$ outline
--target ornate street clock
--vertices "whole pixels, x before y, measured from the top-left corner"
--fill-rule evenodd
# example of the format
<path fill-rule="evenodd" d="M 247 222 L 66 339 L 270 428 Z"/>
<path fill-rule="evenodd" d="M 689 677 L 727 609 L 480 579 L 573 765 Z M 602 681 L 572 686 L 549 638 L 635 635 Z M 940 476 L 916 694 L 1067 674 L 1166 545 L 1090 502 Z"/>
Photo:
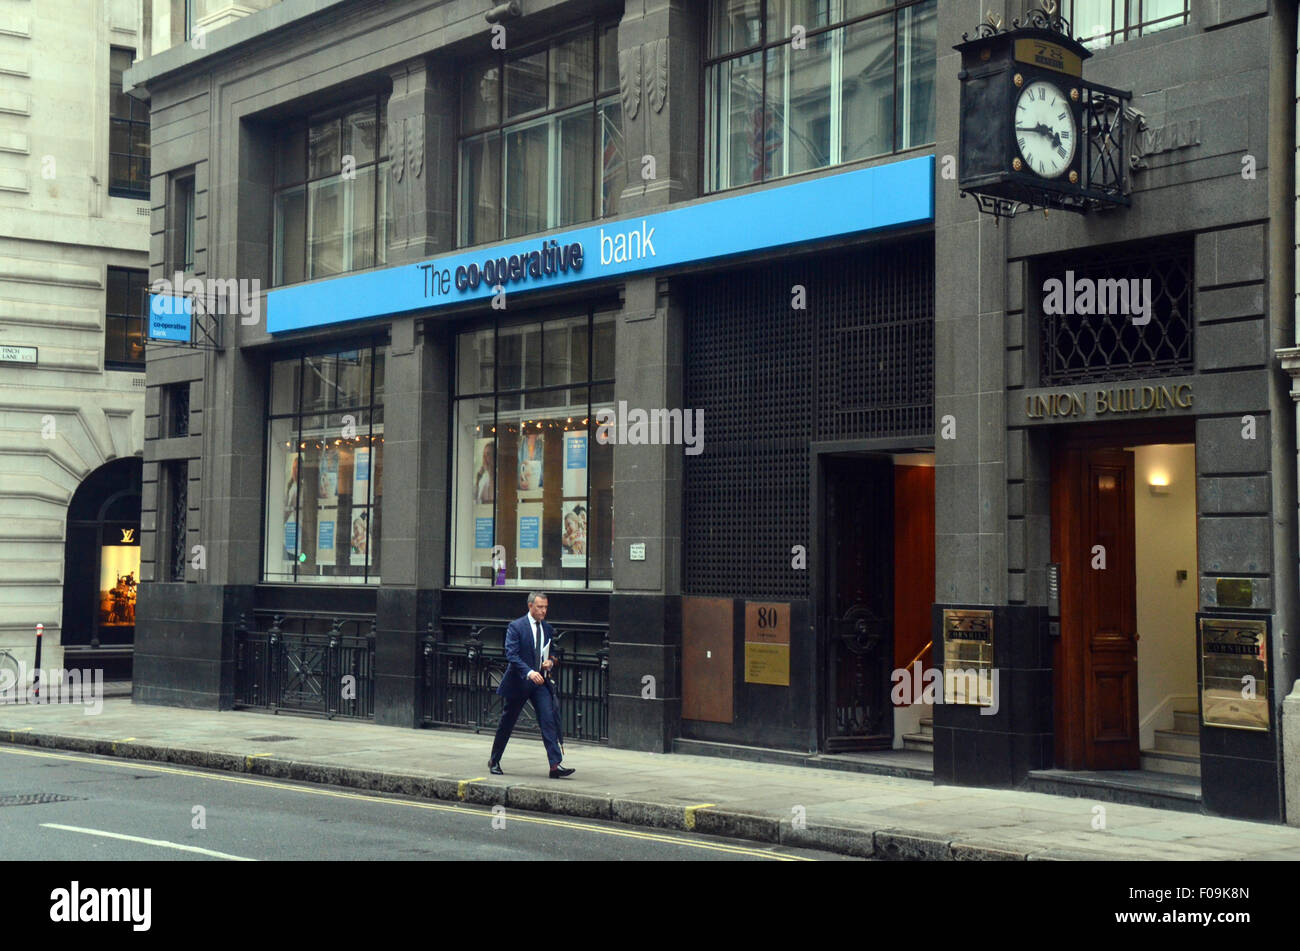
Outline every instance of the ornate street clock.
<path fill-rule="evenodd" d="M 1007 218 L 1028 207 L 1055 208 L 1083 212 L 1100 207 L 1130 204 L 1127 194 L 1127 102 L 1132 94 L 1083 80 L 1082 63 L 1093 54 L 1069 35 L 1069 25 L 1056 10 L 1055 0 L 1045 0 L 1043 9 L 1030 10 L 1024 25 L 1015 20 L 1011 30 L 1001 30 L 999 21 L 981 23 L 973 39 L 967 34 L 956 48 L 962 55 L 960 136 L 958 170 L 958 187 L 976 198 L 983 212 Z"/>

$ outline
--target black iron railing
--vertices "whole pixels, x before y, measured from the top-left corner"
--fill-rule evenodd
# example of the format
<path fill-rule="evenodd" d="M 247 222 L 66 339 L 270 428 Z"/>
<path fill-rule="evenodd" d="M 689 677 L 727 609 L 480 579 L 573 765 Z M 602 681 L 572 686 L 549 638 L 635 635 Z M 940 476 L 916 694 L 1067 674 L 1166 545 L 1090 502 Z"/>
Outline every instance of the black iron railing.
<path fill-rule="evenodd" d="M 431 626 L 423 646 L 422 721 L 429 725 L 468 728 L 478 732 L 495 730 L 503 709 L 503 699 L 496 692 L 507 666 L 504 648 L 504 623 L 492 620 L 444 618 L 441 626 Z M 563 738 L 604 742 L 608 739 L 608 632 L 577 624 L 571 629 L 557 630 L 552 651 L 558 661 L 555 669 Z M 517 723 L 515 732 L 540 733 L 531 705 L 525 705 Z M 583 641 L 600 644 L 594 650 L 582 651 Z M 449 641 L 458 629 L 467 633 L 463 640 Z"/>
<path fill-rule="evenodd" d="M 375 621 L 371 617 L 355 617 L 277 614 L 270 616 L 255 616 L 252 622 L 243 614 L 235 634 L 235 706 L 321 714 L 330 718 L 374 719 Z"/>

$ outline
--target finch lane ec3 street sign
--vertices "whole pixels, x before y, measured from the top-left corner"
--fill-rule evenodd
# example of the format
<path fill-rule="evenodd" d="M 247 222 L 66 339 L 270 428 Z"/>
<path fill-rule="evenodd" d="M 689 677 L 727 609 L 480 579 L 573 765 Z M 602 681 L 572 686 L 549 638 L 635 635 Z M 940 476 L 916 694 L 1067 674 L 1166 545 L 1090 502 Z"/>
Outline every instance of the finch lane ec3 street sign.
<path fill-rule="evenodd" d="M 33 366 L 38 363 L 38 348 L 33 346 L 8 346 L 0 345 L 0 364 L 13 364 Z"/>

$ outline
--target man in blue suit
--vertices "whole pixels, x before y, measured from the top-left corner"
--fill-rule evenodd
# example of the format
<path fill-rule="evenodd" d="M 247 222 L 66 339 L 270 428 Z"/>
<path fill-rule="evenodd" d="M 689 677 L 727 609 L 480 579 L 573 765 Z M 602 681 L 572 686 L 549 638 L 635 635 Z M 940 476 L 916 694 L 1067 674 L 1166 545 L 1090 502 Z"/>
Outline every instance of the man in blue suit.
<path fill-rule="evenodd" d="M 497 691 L 505 700 L 505 706 L 495 737 L 488 765 L 490 772 L 495 775 L 503 775 L 499 761 L 525 702 L 531 700 L 542 733 L 550 767 L 550 778 L 561 778 L 572 774 L 575 769 L 563 767 L 554 701 L 545 678 L 554 664 L 553 657 L 542 661 L 543 646 L 551 641 L 552 627 L 545 622 L 548 600 L 544 593 L 531 593 L 528 597 L 528 614 L 511 622 L 506 631 L 505 648 L 508 665 Z"/>

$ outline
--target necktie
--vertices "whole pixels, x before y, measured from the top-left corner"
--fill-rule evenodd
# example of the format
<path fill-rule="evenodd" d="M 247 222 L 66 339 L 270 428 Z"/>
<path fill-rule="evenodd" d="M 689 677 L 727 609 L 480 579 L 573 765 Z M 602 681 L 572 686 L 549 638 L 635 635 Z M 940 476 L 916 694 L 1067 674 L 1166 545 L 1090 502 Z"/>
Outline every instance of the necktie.
<path fill-rule="evenodd" d="M 542 657 L 541 659 L 542 647 L 540 625 L 534 618 L 533 622 L 535 633 L 535 662 L 537 666 L 537 670 L 541 672 Z"/>

